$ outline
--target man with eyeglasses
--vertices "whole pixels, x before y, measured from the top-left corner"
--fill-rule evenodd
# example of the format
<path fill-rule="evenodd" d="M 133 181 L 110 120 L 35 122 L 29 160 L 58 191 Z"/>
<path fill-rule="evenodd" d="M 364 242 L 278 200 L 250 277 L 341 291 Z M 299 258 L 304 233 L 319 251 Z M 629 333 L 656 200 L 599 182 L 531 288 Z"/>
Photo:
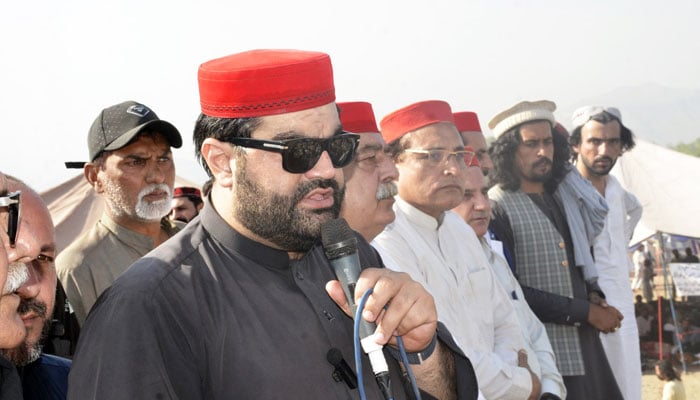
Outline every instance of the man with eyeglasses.
<path fill-rule="evenodd" d="M 347 301 L 320 243 L 321 224 L 338 217 L 344 190 L 343 168 L 353 160 L 359 136 L 343 132 L 338 116 L 330 57 L 324 53 L 292 50 L 253 50 L 213 60 L 200 65 L 198 74 L 201 112 L 193 132 L 197 156 L 213 180 L 210 196 L 211 202 L 182 232 L 130 267 L 98 301 L 82 332 L 70 379 L 69 398 L 178 398 L 182 399 L 277 398 L 347 399 L 357 397 L 357 390 L 334 376 L 335 367 L 326 357 L 335 348 L 344 359 L 353 359 L 352 319 L 345 315 Z M 364 268 L 355 289 L 357 300 L 369 288 L 375 289 L 363 312 L 365 319 L 378 322 L 374 339 L 377 344 L 395 346 L 395 334 L 402 335 L 408 352 L 422 354 L 426 363 L 438 364 L 432 379 L 442 385 L 455 384 L 454 379 L 433 357 L 441 346 L 436 339 L 437 315 L 431 295 L 406 275 L 379 268 Z M 362 356 L 364 387 L 369 399 L 383 398 L 366 358 Z M 387 360 L 396 399 L 407 398 L 398 364 L 390 354 Z M 381 261 L 359 234 L 359 257 L 363 267 L 381 267 Z"/>
<path fill-rule="evenodd" d="M 59 278 L 79 325 L 83 324 L 88 313 L 100 294 L 135 261 L 175 234 L 180 228 L 168 219 L 174 184 L 175 170 L 171 147 L 179 148 L 182 144 L 180 133 L 172 124 L 159 118 L 148 106 L 132 101 L 127 101 L 103 109 L 93 123 L 88 134 L 89 162 L 67 163 L 70 167 L 82 167 L 86 179 L 97 193 L 105 202 L 105 211 L 94 227 L 79 237 L 58 256 L 56 263 Z"/>
<path fill-rule="evenodd" d="M 483 173 L 486 177 L 493 166 L 493 164 L 489 155 L 487 143 L 483 133 L 476 112 L 465 111 L 463 112 L 457 112 L 453 113 L 456 127 L 459 131 L 465 145 L 473 148 Z"/>
<path fill-rule="evenodd" d="M 67 359 L 42 353 L 43 340 L 51 326 L 57 280 L 54 263 L 55 251 L 55 237 L 52 219 L 47 207 L 39 195 L 24 183 L 13 177 L 7 176 L 7 185 L 10 191 L 21 194 L 21 213 L 15 245 L 6 250 L 11 267 L 23 269 L 26 273 L 13 292 L 21 299 L 17 312 L 27 333 L 24 341 L 17 346 L 3 348 L 0 353 L 18 369 L 22 381 L 23 399 L 65 399 L 67 391 L 68 375 L 71 363 Z"/>
<path fill-rule="evenodd" d="M 523 101 L 499 113 L 488 124 L 496 138 L 489 151 L 494 165 L 489 177 L 494 185 L 488 194 L 493 203 L 491 229 L 510 256 L 511 268 L 519 280 L 528 304 L 545 326 L 556 357 L 557 366 L 563 377 L 568 399 L 622 399 L 598 336 L 598 331 L 611 332 L 619 327 L 622 316 L 616 309 L 605 302 L 603 292 L 596 283 L 595 265 L 589 265 L 590 249 L 585 223 L 574 218 L 576 211 L 583 220 L 583 209 L 567 210 L 560 188 L 577 188 L 579 193 L 602 201 L 585 179 L 575 180 L 576 186 L 563 181 L 577 177 L 577 172 L 568 164 L 569 148 L 564 136 L 553 132 L 555 103 L 547 100 Z M 585 214 L 586 220 L 596 227 L 604 218 L 605 206 L 598 210 L 592 200 Z M 584 251 L 576 253 L 577 243 Z M 578 204 L 582 197 L 570 202 Z"/>
<path fill-rule="evenodd" d="M 635 227 L 641 217 L 642 207 L 634 195 L 624 189 L 613 175 L 609 174 L 618 159 L 624 152 L 632 149 L 635 145 L 633 132 L 623 124 L 620 111 L 615 107 L 585 106 L 574 111 L 572 118 L 573 129 L 569 140 L 572 150 L 572 158 L 579 172 L 590 181 L 607 203 L 609 209 L 602 232 L 595 239 L 594 246 L 595 262 L 598 273 L 598 283 L 607 296 L 606 301 L 620 311 L 624 317 L 620 328 L 614 332 L 600 335 L 606 355 L 621 391 L 625 399 L 637 399 L 641 397 L 641 362 L 638 331 L 629 276 L 633 268 L 627 249 Z"/>
<path fill-rule="evenodd" d="M 407 106 L 384 117 L 380 123 L 382 136 L 388 144 L 389 152 L 399 172 L 398 191 L 394 206 L 397 219 L 371 242 L 385 258 L 393 261 L 388 267 L 405 272 L 428 289 L 435 298 L 439 318 L 446 326 L 474 365 L 480 390 L 487 399 L 536 399 L 540 392 L 540 380 L 524 365 L 518 365 L 518 351 L 523 348 L 519 325 L 512 304 L 490 269 L 473 230 L 451 210 L 461 201 L 464 189 L 463 176 L 469 164 L 479 165 L 472 148 L 465 148 L 455 125 L 450 106 L 444 101 L 424 101 Z"/>

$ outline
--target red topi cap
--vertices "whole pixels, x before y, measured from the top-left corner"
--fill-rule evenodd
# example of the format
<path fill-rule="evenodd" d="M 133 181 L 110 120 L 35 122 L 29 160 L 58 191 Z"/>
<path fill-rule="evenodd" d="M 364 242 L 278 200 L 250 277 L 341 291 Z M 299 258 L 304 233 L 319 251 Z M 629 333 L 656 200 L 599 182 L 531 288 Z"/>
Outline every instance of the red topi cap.
<path fill-rule="evenodd" d="M 208 61 L 199 66 L 198 77 L 201 109 L 203 114 L 214 117 L 225 118 L 235 118 L 256 117 L 294 112 L 321 106 L 335 101 L 335 94 L 331 61 L 326 53 L 295 50 L 253 50 Z"/>
<path fill-rule="evenodd" d="M 340 110 L 340 120 L 344 130 L 355 133 L 379 133 L 371 103 L 365 102 L 339 102 L 337 104 Z"/>
<path fill-rule="evenodd" d="M 393 112 L 384 117 L 380 123 L 382 136 L 388 144 L 401 137 L 407 133 L 432 124 L 443 122 L 454 123 L 454 120 L 451 109 L 448 103 L 438 100 L 433 100 L 415 103 Z"/>
<path fill-rule="evenodd" d="M 173 198 L 186 197 L 196 197 L 201 198 L 201 192 L 199 189 L 191 187 L 175 187 L 173 193 Z"/>
<path fill-rule="evenodd" d="M 466 146 L 465 145 L 464 150 L 472 153 L 472 155 L 467 164 L 468 167 L 476 166 L 479 167 L 480 165 L 478 158 L 474 149 L 470 146 Z"/>
<path fill-rule="evenodd" d="M 476 112 L 465 111 L 467 112 L 461 112 L 453 113 L 455 124 L 459 132 L 482 132 L 478 118 Z"/>

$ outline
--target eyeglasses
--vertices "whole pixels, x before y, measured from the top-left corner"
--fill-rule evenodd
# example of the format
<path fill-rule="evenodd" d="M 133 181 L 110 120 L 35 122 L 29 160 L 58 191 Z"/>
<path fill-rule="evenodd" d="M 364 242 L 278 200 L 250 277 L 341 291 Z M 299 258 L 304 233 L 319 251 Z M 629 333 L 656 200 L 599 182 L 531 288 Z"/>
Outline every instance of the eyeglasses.
<path fill-rule="evenodd" d="M 280 153 L 282 157 L 282 166 L 288 173 L 305 173 L 314 167 L 320 158 L 323 152 L 327 151 L 335 168 L 341 168 L 346 166 L 353 160 L 359 140 L 359 135 L 348 132 L 323 139 L 303 138 L 275 141 L 246 138 L 230 138 L 225 141 L 238 146 Z"/>
<path fill-rule="evenodd" d="M 7 233 L 9 238 L 10 246 L 15 247 L 17 233 L 20 219 L 20 191 L 15 191 L 17 192 L 10 193 L 6 196 L 0 197 L 0 207 L 8 207 L 8 220 Z"/>
<path fill-rule="evenodd" d="M 451 151 L 439 149 L 423 150 L 425 149 L 405 149 L 404 152 L 423 155 L 418 159 L 425 160 L 430 166 L 437 166 L 449 162 L 450 156 L 454 156 L 455 160 L 464 160 L 464 165 L 458 162 L 459 165 L 465 167 L 470 164 L 475 154 L 473 151 L 462 150 L 456 151 Z"/>

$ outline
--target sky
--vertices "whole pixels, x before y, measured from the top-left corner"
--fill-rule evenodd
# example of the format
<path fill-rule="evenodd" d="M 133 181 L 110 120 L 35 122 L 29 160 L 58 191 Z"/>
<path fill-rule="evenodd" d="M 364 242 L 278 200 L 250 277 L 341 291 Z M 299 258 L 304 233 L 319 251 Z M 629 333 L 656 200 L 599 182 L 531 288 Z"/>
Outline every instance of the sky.
<path fill-rule="evenodd" d="M 207 177 L 194 160 L 191 132 L 199 111 L 196 71 L 202 62 L 238 52 L 258 48 L 290 48 L 328 52 L 333 62 L 337 101 L 370 101 L 378 119 L 394 110 L 420 100 L 439 99 L 449 102 L 454 111 L 476 111 L 485 130 L 490 117 L 521 100 L 551 99 L 559 104 L 568 104 L 622 87 L 653 84 L 671 88 L 700 90 L 700 1 L 607 0 L 569 1 L 540 0 L 366 1 L 231 1 L 198 0 L 162 1 L 37 0 L 30 2 L 4 2 L 0 16 L 0 113 L 1 123 L 0 170 L 20 178 L 42 192 L 81 172 L 63 168 L 63 161 L 84 161 L 87 157 L 87 135 L 90 125 L 102 109 L 129 99 L 142 102 L 180 129 L 185 144 L 174 152 L 178 176 L 200 183 Z M 570 115 L 556 114 L 559 121 L 568 121 Z"/>

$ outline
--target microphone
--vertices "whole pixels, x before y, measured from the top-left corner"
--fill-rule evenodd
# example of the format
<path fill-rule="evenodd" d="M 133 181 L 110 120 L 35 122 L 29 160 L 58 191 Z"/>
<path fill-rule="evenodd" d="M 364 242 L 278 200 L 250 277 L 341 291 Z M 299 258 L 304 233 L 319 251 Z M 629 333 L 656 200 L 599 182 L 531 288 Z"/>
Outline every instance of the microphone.
<path fill-rule="evenodd" d="M 357 247 L 357 238 L 352 230 L 343 218 L 338 218 L 324 223 L 321 227 L 321 237 L 325 255 L 329 260 L 336 276 L 340 282 L 351 310 L 352 316 L 356 313 L 357 305 L 355 301 L 355 287 L 361 271 Z M 393 398 L 389 381 L 388 365 L 382 351 L 383 346 L 376 344 L 371 336 L 376 329 L 376 325 L 361 318 L 360 325 L 360 337 L 363 350 L 368 356 L 377 381 L 386 398 Z"/>
<path fill-rule="evenodd" d="M 354 372 L 344 359 L 340 350 L 336 348 L 331 348 L 327 353 L 327 361 L 334 366 L 333 377 L 337 382 L 344 381 L 349 388 L 353 389 L 357 388 L 357 378 Z"/>

